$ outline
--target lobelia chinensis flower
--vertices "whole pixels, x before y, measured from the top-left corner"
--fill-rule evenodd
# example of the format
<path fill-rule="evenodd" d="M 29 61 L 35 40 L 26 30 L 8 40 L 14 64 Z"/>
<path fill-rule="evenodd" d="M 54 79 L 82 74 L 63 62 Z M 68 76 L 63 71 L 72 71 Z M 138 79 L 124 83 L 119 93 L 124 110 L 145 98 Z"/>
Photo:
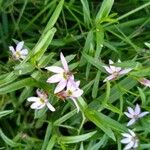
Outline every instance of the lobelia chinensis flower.
<path fill-rule="evenodd" d="M 83 89 L 82 91 L 79 87 L 80 83 L 80 81 L 75 82 L 74 80 L 69 80 L 67 84 L 67 88 L 66 91 L 61 91 L 63 92 L 58 93 L 58 96 L 63 99 L 71 99 L 74 103 L 77 108 L 77 112 L 79 112 L 79 107 L 76 101 L 78 97 L 80 97 L 83 93 Z"/>
<path fill-rule="evenodd" d="M 55 108 L 49 103 L 47 94 L 43 92 L 38 89 L 37 90 L 36 92 L 38 97 L 29 97 L 27 100 L 27 101 L 32 102 L 33 102 L 31 106 L 29 106 L 33 109 L 39 110 L 40 109 L 44 108 L 46 106 L 50 109 L 48 110 L 55 111 Z"/>
<path fill-rule="evenodd" d="M 123 138 L 124 137 L 121 141 L 121 143 L 126 144 L 125 148 L 123 149 L 125 150 L 129 150 L 133 148 L 134 148 L 134 149 L 138 147 L 139 140 L 138 139 L 136 136 L 136 135 L 133 131 L 129 129 L 129 131 L 128 129 L 129 133 L 122 133 Z"/>
<path fill-rule="evenodd" d="M 109 60 L 109 66 L 103 66 L 105 69 L 110 75 L 106 78 L 105 78 L 103 82 L 106 82 L 108 80 L 113 80 L 117 78 L 118 76 L 126 74 L 132 70 L 131 68 L 125 69 L 120 68 L 122 67 L 117 67 L 113 66 L 114 62 L 111 60 Z M 122 61 L 118 60 L 119 63 Z"/>
<path fill-rule="evenodd" d="M 149 80 L 145 78 L 142 78 L 138 81 L 145 86 L 150 87 L 150 80 Z"/>
<path fill-rule="evenodd" d="M 9 49 L 12 53 L 13 58 L 16 60 L 25 59 L 28 54 L 28 50 L 23 48 L 24 44 L 24 41 L 22 41 L 18 43 L 15 49 L 13 46 L 9 46 Z"/>
<path fill-rule="evenodd" d="M 138 119 L 143 117 L 148 114 L 150 113 L 148 112 L 141 112 L 141 109 L 139 105 L 137 104 L 136 103 L 135 109 L 133 109 L 130 107 L 128 107 L 128 112 L 124 112 L 124 113 L 127 117 L 131 119 L 128 123 L 127 126 L 129 126 L 135 123 Z"/>
<path fill-rule="evenodd" d="M 54 91 L 55 94 L 61 91 L 67 86 L 67 82 L 72 79 L 74 79 L 74 77 L 69 70 L 69 68 L 66 60 L 63 54 L 61 53 L 60 52 L 60 57 L 63 68 L 56 66 L 52 66 L 44 68 L 47 69 L 49 71 L 56 73 L 56 74 L 52 76 L 49 78 L 48 78 L 47 82 L 50 83 L 55 83 L 59 82 Z"/>

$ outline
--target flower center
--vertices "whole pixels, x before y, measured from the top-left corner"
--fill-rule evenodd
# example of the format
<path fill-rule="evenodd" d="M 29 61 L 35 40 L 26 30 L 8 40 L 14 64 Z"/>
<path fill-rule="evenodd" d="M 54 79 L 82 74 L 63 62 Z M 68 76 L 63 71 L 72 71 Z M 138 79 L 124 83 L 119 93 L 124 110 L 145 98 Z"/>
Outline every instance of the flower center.
<path fill-rule="evenodd" d="M 41 98 L 40 97 L 40 101 L 43 105 L 45 102 L 45 100 Z"/>
<path fill-rule="evenodd" d="M 68 79 L 68 75 L 65 71 L 63 74 L 63 77 L 66 81 Z"/>
<path fill-rule="evenodd" d="M 71 96 L 72 95 L 72 91 L 68 90 L 67 92 L 67 96 Z"/>
<path fill-rule="evenodd" d="M 114 71 L 113 74 L 116 78 L 118 76 L 118 72 L 116 71 Z"/>
<path fill-rule="evenodd" d="M 16 58 L 20 58 L 21 55 L 19 51 L 16 51 L 15 56 Z"/>

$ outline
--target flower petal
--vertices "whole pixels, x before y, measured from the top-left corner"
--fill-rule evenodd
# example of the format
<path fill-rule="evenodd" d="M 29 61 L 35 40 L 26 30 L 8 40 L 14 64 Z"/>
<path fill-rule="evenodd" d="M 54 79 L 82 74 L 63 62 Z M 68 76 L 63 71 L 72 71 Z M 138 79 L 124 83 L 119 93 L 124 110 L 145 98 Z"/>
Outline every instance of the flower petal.
<path fill-rule="evenodd" d="M 30 102 L 35 102 L 40 100 L 40 98 L 38 97 L 30 97 L 26 100 Z"/>
<path fill-rule="evenodd" d="M 22 47 L 23 49 L 24 41 L 22 41 L 18 43 L 16 47 L 16 51 L 21 51 Z"/>
<path fill-rule="evenodd" d="M 121 133 L 122 136 L 130 138 L 133 137 L 128 133 Z"/>
<path fill-rule="evenodd" d="M 9 49 L 14 55 L 15 51 L 15 50 L 13 46 L 9 46 Z"/>
<path fill-rule="evenodd" d="M 56 87 L 54 93 L 55 94 L 61 91 L 66 87 L 67 83 L 67 81 L 65 80 L 61 80 Z"/>
<path fill-rule="evenodd" d="M 133 148 L 137 148 L 138 146 L 138 140 L 136 140 L 134 144 Z"/>
<path fill-rule="evenodd" d="M 113 72 L 110 67 L 106 66 L 103 66 L 108 73 L 110 74 L 114 73 Z"/>
<path fill-rule="evenodd" d="M 124 144 L 129 143 L 130 143 L 132 137 L 128 138 L 125 138 L 120 141 L 120 142 Z"/>
<path fill-rule="evenodd" d="M 137 115 L 139 115 L 141 113 L 141 109 L 139 105 L 137 103 L 135 107 L 135 112 L 133 112 Z"/>
<path fill-rule="evenodd" d="M 45 105 L 46 104 L 41 104 L 37 102 L 34 103 L 30 106 L 32 110 L 33 109 L 40 109 L 44 107 Z"/>
<path fill-rule="evenodd" d="M 133 115 L 127 112 L 124 112 L 125 115 L 129 118 L 133 118 Z"/>
<path fill-rule="evenodd" d="M 117 77 L 115 75 L 111 75 L 109 76 L 102 81 L 105 82 L 108 80 L 109 82 L 109 80 L 113 80 Z"/>
<path fill-rule="evenodd" d="M 56 66 L 52 66 L 44 68 L 47 69 L 49 71 L 56 73 L 63 73 L 64 71 L 65 70 L 60 67 Z"/>
<path fill-rule="evenodd" d="M 20 51 L 21 56 L 22 55 L 26 55 L 25 56 L 28 54 L 28 50 L 26 49 L 24 49 Z"/>
<path fill-rule="evenodd" d="M 127 126 L 129 126 L 135 123 L 136 121 L 136 119 L 134 118 L 130 120 L 127 124 Z"/>
<path fill-rule="evenodd" d="M 47 82 L 50 83 L 56 83 L 61 81 L 62 79 L 62 78 L 61 74 L 56 74 L 47 79 Z"/>
<path fill-rule="evenodd" d="M 63 66 L 65 71 L 68 72 L 69 70 L 67 62 L 62 52 L 60 54 L 61 62 Z"/>
<path fill-rule="evenodd" d="M 138 117 L 141 118 L 150 113 L 148 112 L 142 112 L 141 115 L 140 113 Z"/>
<path fill-rule="evenodd" d="M 55 109 L 48 101 L 46 104 L 49 109 L 53 112 L 55 111 Z"/>
<path fill-rule="evenodd" d="M 77 98 L 78 97 L 79 97 L 83 94 L 83 90 L 79 89 L 75 91 L 74 91 L 72 95 L 72 96 Z"/>
<path fill-rule="evenodd" d="M 130 68 L 128 69 L 122 69 L 119 73 L 119 75 L 121 75 L 129 73 L 132 69 Z"/>
<path fill-rule="evenodd" d="M 134 141 L 131 140 L 130 143 L 125 146 L 124 150 L 128 150 L 131 149 L 134 145 Z"/>
<path fill-rule="evenodd" d="M 139 80 L 140 83 L 146 86 L 150 87 L 150 80 L 146 79 L 147 78 L 143 78 Z"/>
<path fill-rule="evenodd" d="M 127 107 L 128 111 L 131 115 L 135 115 L 135 114 L 134 110 L 130 107 Z"/>
<path fill-rule="evenodd" d="M 80 109 L 79 108 L 78 103 L 77 105 L 76 99 L 72 98 L 71 98 L 75 105 L 77 109 L 77 113 L 78 113 Z"/>
<path fill-rule="evenodd" d="M 128 130 L 131 135 L 131 136 L 135 137 L 136 136 L 134 132 L 132 130 L 128 129 Z"/>

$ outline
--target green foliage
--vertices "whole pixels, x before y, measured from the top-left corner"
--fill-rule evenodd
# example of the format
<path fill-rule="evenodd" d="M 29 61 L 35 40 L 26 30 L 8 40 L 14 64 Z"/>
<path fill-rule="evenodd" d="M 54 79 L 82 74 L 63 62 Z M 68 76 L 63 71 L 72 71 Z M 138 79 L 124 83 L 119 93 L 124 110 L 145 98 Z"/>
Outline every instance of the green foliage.
<path fill-rule="evenodd" d="M 123 1 L 105 0 L 101 1 L 93 0 L 82 0 L 78 1 L 72 0 L 19 0 L 21 1 L 10 0 L 6 1 L 0 0 L 0 14 L 1 18 L 0 27 L 0 43 L 1 47 L 0 66 L 0 149 L 27 150 L 95 150 L 104 149 L 106 150 L 111 148 L 121 150 L 123 146 L 120 144 L 121 137 L 121 133 L 129 131 L 126 125 L 128 119 L 124 114 L 128 106 L 134 107 L 136 103 L 141 105 L 142 110 L 150 111 L 150 95 L 149 88 L 139 83 L 139 79 L 146 78 L 150 79 L 150 67 L 149 56 L 150 42 L 149 35 L 150 21 L 149 17 L 150 13 L 150 2 L 145 0 L 141 1 L 133 0 Z M 52 74 L 46 71 L 45 67 L 53 65 L 56 66 L 61 66 L 59 55 L 62 51 L 66 59 L 69 64 L 69 68 L 76 77 L 76 79 L 81 81 L 81 86 L 84 91 L 83 96 L 76 99 L 81 111 L 77 113 L 75 106 L 70 99 L 63 101 L 53 92 L 55 85 L 45 82 Z M 140 141 L 139 149 L 150 149 L 150 133 L 149 128 L 150 118 L 149 114 L 131 127 L 137 134 Z M 50 103 L 56 108 L 56 112 L 50 112 L 47 108 L 36 111 L 30 108 L 30 103 L 26 101 L 28 97 L 35 96 L 37 87 L 48 93 Z M 103 66 L 108 64 L 109 59 L 115 61 L 114 66 L 125 68 L 133 68 L 131 72 L 112 81 L 102 82 L 108 74 Z M 19 41 L 24 41 L 29 53 L 25 60 L 21 61 L 15 61 L 12 57 L 8 47 L 14 45 L 13 40 L 16 44 Z M 123 62 L 117 63 L 118 59 Z"/>

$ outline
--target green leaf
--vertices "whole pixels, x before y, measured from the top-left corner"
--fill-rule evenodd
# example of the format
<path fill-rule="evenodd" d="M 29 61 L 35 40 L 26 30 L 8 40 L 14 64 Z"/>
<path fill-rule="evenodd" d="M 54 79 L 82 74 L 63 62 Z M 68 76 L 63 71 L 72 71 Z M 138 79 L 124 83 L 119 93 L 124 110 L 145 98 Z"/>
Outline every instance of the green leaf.
<path fill-rule="evenodd" d="M 88 62 L 94 66 L 101 71 L 104 72 L 104 70 L 102 66 L 103 66 L 105 65 L 98 60 L 96 60 L 92 57 L 86 54 L 87 53 L 82 53 L 82 55 L 87 61 Z"/>
<path fill-rule="evenodd" d="M 15 66 L 14 70 L 15 74 L 20 75 L 26 74 L 32 72 L 33 71 L 35 67 L 33 67 L 30 63 L 26 62 L 28 63 L 21 64 L 17 66 Z"/>
<path fill-rule="evenodd" d="M 40 150 L 45 150 L 46 148 L 47 147 L 48 147 L 48 150 L 50 150 L 50 147 L 46 146 L 48 145 L 51 131 L 52 131 L 52 125 L 53 124 L 49 123 L 47 128 L 45 136 L 44 141 L 42 145 L 42 149 Z M 50 144 L 51 146 L 52 148 L 52 143 Z"/>
<path fill-rule="evenodd" d="M 95 98 L 97 97 L 98 88 L 100 79 L 101 72 L 99 71 L 98 71 L 95 78 L 93 87 L 92 92 L 92 97 Z"/>
<path fill-rule="evenodd" d="M 141 88 L 137 87 L 140 95 L 140 97 L 142 101 L 142 106 L 146 106 L 146 97 L 143 90 Z"/>
<path fill-rule="evenodd" d="M 7 115 L 13 112 L 13 110 L 7 110 L 3 111 L 0 111 L 0 118 L 2 118 L 2 117 Z"/>
<path fill-rule="evenodd" d="M 57 136 L 55 135 L 53 135 L 48 143 L 48 145 L 46 149 L 47 150 L 53 150 L 53 148 L 56 142 L 57 138 Z"/>
<path fill-rule="evenodd" d="M 15 80 L 15 78 L 16 80 L 18 76 L 13 72 L 11 72 L 0 76 L 0 87 L 4 86 L 5 85 L 9 84 Z"/>
<path fill-rule="evenodd" d="M 0 95 L 12 92 L 22 88 L 26 86 L 36 86 L 37 84 L 35 80 L 31 78 L 25 78 L 27 79 L 23 79 L 19 81 L 17 81 L 8 85 L 1 88 L 0 89 Z"/>
<path fill-rule="evenodd" d="M 64 0 L 60 0 L 60 1 L 52 15 L 50 19 L 47 24 L 46 28 L 45 28 L 44 32 L 47 32 L 47 30 L 51 29 L 55 24 L 62 10 L 64 2 Z"/>
<path fill-rule="evenodd" d="M 107 18 L 110 12 L 114 2 L 114 0 L 103 0 L 102 4 L 99 11 L 98 12 L 96 16 L 96 22 L 100 22 L 103 18 Z"/>
<path fill-rule="evenodd" d="M 76 110 L 74 110 L 70 112 L 60 118 L 54 122 L 54 126 L 59 126 L 60 125 L 67 120 L 76 114 Z"/>
<path fill-rule="evenodd" d="M 86 109 L 85 112 L 86 117 L 91 121 L 105 133 L 106 133 L 108 137 L 109 137 L 115 141 L 116 141 L 116 139 L 113 132 L 106 122 L 104 122 L 104 120 L 96 113 L 99 113 L 94 110 Z"/>
<path fill-rule="evenodd" d="M 87 26 L 89 26 L 90 22 L 91 24 L 90 14 L 89 5 L 87 0 L 81 0 L 81 1 L 83 8 L 84 21 Z"/>
<path fill-rule="evenodd" d="M 10 139 L 3 133 L 1 129 L 0 130 L 0 137 L 3 139 L 5 143 L 12 147 L 16 147 L 20 145 L 20 144 L 15 142 Z"/>
<path fill-rule="evenodd" d="M 58 138 L 58 142 L 59 141 L 62 143 L 68 144 L 71 143 L 77 143 L 83 141 L 84 141 L 90 138 L 94 135 L 95 135 L 97 131 L 92 131 L 94 132 L 91 132 L 84 134 L 76 136 L 63 136 Z"/>
<path fill-rule="evenodd" d="M 142 68 L 139 70 L 131 72 L 130 74 L 134 76 L 140 77 L 149 76 L 150 74 L 150 68 L 149 67 L 144 69 Z"/>

